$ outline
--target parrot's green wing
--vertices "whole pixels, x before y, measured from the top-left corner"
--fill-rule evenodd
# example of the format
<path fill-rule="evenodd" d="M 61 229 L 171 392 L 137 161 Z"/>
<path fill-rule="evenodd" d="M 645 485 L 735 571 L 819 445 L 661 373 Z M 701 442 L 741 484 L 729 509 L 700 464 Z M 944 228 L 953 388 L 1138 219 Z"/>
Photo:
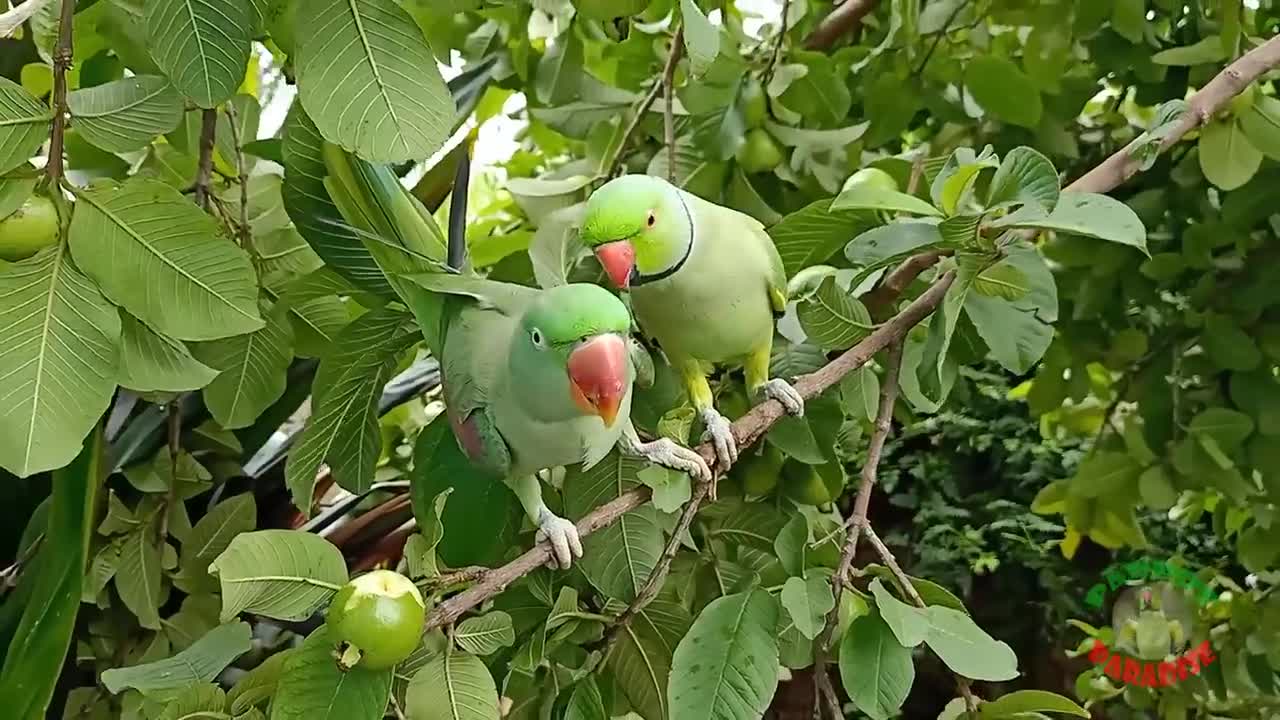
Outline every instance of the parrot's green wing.
<path fill-rule="evenodd" d="M 773 241 L 762 224 L 755 218 L 730 208 L 703 201 L 696 203 L 699 208 L 699 214 L 706 213 L 710 221 L 722 235 L 726 233 L 733 238 L 733 242 L 723 243 L 726 248 L 733 247 L 739 242 L 738 237 L 746 236 L 748 242 L 756 243 L 769 259 L 767 287 L 771 307 L 775 315 L 780 316 L 785 312 L 785 307 L 788 299 L 785 267 Z"/>
<path fill-rule="evenodd" d="M 751 219 L 754 225 L 751 236 L 764 245 L 767 254 L 770 260 L 770 266 L 768 280 L 768 289 L 771 305 L 775 315 L 783 315 L 788 300 L 786 271 L 783 262 L 772 239 L 761 224 Z"/>

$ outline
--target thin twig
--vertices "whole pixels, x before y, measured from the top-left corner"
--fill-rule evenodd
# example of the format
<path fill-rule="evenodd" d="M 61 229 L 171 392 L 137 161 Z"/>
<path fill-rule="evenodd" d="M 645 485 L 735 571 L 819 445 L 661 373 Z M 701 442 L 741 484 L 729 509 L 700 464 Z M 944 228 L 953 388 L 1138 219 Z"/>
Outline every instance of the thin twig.
<path fill-rule="evenodd" d="M 641 121 L 655 101 L 658 95 L 669 82 L 668 78 L 673 77 L 675 68 L 683 52 L 683 38 L 681 30 L 678 26 L 672 41 L 672 46 L 665 65 L 662 78 L 656 81 L 641 101 L 625 129 L 612 158 L 606 165 L 605 178 L 612 177 L 622 164 L 626 148 Z M 673 99 L 668 98 L 666 113 L 671 114 L 670 106 Z M 669 164 L 673 164 L 673 159 L 669 156 Z"/>
<path fill-rule="evenodd" d="M 202 112 L 201 131 L 199 141 L 197 175 L 195 181 L 195 203 L 207 212 L 210 208 L 210 186 L 213 167 L 213 157 L 216 128 L 216 109 L 207 109 Z"/>
<path fill-rule="evenodd" d="M 842 4 L 838 5 L 828 16 L 824 18 L 805 40 L 804 44 L 807 49 L 816 50 L 829 48 L 841 37 L 859 27 L 864 17 L 872 12 L 878 4 L 878 0 L 845 0 Z"/>
<path fill-rule="evenodd" d="M 66 124 L 69 112 L 67 104 L 67 73 L 72 63 L 73 55 L 73 30 L 76 0 L 62 0 L 57 42 L 53 55 L 53 84 L 52 107 L 53 116 L 50 139 L 50 145 L 46 168 L 50 192 L 61 197 L 59 188 L 64 170 L 64 148 Z"/>
<path fill-rule="evenodd" d="M 919 76 L 924 70 L 933 53 L 935 52 L 942 39 L 944 39 L 950 31 L 950 27 L 952 23 L 963 9 L 970 3 L 966 0 L 955 7 L 945 21 L 941 30 L 937 33 L 918 66 L 912 73 L 913 76 Z"/>
<path fill-rule="evenodd" d="M 227 103 L 225 109 L 235 151 L 240 194 L 238 235 L 239 243 L 252 256 L 256 256 L 252 239 L 252 235 L 248 217 L 248 182 L 247 165 L 243 148 L 240 128 L 237 123 L 237 114 L 232 103 Z"/>
<path fill-rule="evenodd" d="M 175 399 L 168 402 L 166 419 L 167 427 L 167 446 L 171 463 L 171 476 L 167 491 L 164 509 L 161 514 L 158 529 L 158 541 L 163 542 L 167 536 L 170 516 L 174 503 L 180 501 L 177 496 L 178 472 L 178 461 L 181 450 L 180 440 L 181 430 L 181 410 L 180 403 Z"/>
<path fill-rule="evenodd" d="M 780 57 L 787 30 L 787 21 L 791 4 L 791 0 L 784 0 L 779 21 L 780 26 L 773 45 L 772 52 L 765 71 L 762 76 L 762 82 L 767 89 L 772 77 L 775 69 Z"/>
<path fill-rule="evenodd" d="M 817 371 L 799 378 L 794 385 L 804 399 L 816 397 L 837 383 L 850 372 L 861 367 L 882 349 L 901 339 L 939 305 L 955 278 L 954 270 L 945 273 L 901 312 L 881 325 L 859 343 Z M 547 563 L 551 558 L 550 544 L 545 541 L 506 565 L 493 569 L 477 584 L 437 605 L 428 616 L 425 631 L 452 623 L 464 613 L 503 591 L 512 583 Z M 594 509 L 576 523 L 579 535 L 585 537 L 615 522 L 623 515 L 642 506 L 652 496 L 649 487 L 637 487 Z M 786 414 L 780 402 L 771 399 L 759 404 L 732 424 L 731 428 L 739 448 L 749 448 Z M 708 441 L 695 449 L 711 467 L 717 461 L 712 445 Z M 696 492 L 707 484 L 699 483 Z"/>
<path fill-rule="evenodd" d="M 664 106 L 664 146 L 667 152 L 667 181 L 674 184 L 676 180 L 675 172 L 676 166 L 675 158 L 676 148 L 675 142 L 674 103 L 674 75 L 678 59 L 677 46 L 683 48 L 683 38 L 682 33 L 678 31 L 673 41 L 672 52 L 664 68 L 661 83 L 663 88 Z"/>

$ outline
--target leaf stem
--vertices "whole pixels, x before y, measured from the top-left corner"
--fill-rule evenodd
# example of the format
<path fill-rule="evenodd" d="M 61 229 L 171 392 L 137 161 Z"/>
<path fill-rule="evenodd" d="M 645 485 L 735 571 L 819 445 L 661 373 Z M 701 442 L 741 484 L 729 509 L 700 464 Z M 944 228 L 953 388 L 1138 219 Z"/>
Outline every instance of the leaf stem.
<path fill-rule="evenodd" d="M 67 104 L 67 73 L 73 61 L 73 28 L 76 0 L 62 0 L 57 41 L 53 54 L 53 83 L 52 106 L 53 115 L 50 138 L 50 145 L 46 165 L 46 171 L 51 193 L 60 194 L 60 187 L 64 172 L 64 151 L 65 133 L 69 112 Z"/>
<path fill-rule="evenodd" d="M 668 87 L 674 75 L 674 70 L 683 52 L 683 37 L 681 28 L 677 27 L 672 42 L 672 46 L 665 65 L 662 78 L 655 82 L 639 104 L 636 111 L 630 120 L 609 162 L 605 164 L 605 179 L 612 178 L 622 164 L 626 148 L 642 120 L 664 87 Z M 668 95 L 665 117 L 671 118 L 671 99 Z M 669 166 L 672 161 L 672 151 L 669 145 L 668 154 Z M 674 129 L 666 130 L 669 135 L 673 135 Z"/>
<path fill-rule="evenodd" d="M 248 180 L 247 169 L 240 128 L 237 122 L 237 114 L 232 103 L 227 101 L 224 109 L 227 116 L 236 157 L 237 171 L 237 181 L 239 185 L 240 195 L 238 234 L 239 243 L 254 259 L 258 258 L 254 247 L 251 229 L 248 218 Z"/>

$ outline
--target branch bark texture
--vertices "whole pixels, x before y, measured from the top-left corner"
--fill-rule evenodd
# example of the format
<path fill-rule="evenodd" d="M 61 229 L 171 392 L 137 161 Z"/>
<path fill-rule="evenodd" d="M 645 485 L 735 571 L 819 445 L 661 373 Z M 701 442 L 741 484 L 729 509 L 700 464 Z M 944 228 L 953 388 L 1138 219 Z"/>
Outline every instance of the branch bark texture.
<path fill-rule="evenodd" d="M 804 44 L 806 49 L 817 50 L 829 48 L 841 37 L 855 30 L 866 16 L 872 12 L 878 4 L 878 0 L 845 0 L 824 18 L 805 40 Z"/>

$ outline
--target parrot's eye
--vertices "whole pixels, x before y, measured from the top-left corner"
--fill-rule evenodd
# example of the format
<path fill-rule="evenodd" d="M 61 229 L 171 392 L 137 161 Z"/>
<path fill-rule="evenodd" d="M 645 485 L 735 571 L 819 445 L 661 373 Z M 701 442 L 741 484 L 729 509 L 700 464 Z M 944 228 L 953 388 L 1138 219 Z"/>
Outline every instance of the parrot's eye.
<path fill-rule="evenodd" d="M 655 225 L 656 219 L 655 215 L 651 210 L 647 216 L 646 223 L 648 227 L 652 227 Z"/>
<path fill-rule="evenodd" d="M 544 339 L 541 332 L 535 327 L 531 332 L 531 340 L 535 347 L 543 350 L 545 347 Z"/>

